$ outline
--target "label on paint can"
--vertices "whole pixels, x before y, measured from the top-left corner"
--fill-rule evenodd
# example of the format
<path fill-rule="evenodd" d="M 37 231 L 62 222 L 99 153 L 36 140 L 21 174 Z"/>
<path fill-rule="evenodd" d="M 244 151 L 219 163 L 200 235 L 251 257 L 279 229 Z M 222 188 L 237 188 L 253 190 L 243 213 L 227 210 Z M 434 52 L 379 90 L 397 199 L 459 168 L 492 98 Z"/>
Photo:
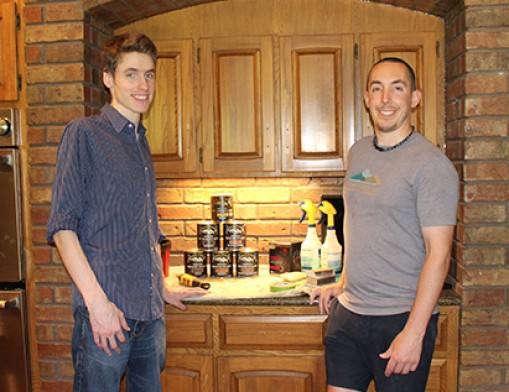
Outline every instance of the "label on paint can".
<path fill-rule="evenodd" d="M 248 277 L 257 276 L 259 273 L 259 254 L 257 249 L 251 248 L 243 248 L 236 252 L 237 267 L 236 269 L 237 273 L 237 277 Z"/>
<path fill-rule="evenodd" d="M 233 270 L 233 266 L 232 259 L 230 252 L 225 250 L 218 250 L 212 252 L 211 268 L 211 277 L 232 277 Z"/>
<path fill-rule="evenodd" d="M 232 220 L 234 216 L 233 209 L 233 196 L 230 194 L 217 194 L 211 196 L 211 213 L 213 221 L 219 221 L 223 222 L 225 221 Z"/>
<path fill-rule="evenodd" d="M 214 250 L 219 249 L 219 225 L 211 221 L 205 221 L 197 224 L 197 242 L 198 248 L 208 250 Z"/>
<path fill-rule="evenodd" d="M 236 250 L 245 247 L 246 243 L 246 237 L 245 224 L 242 222 L 234 221 L 232 222 L 225 222 L 223 226 L 224 234 L 224 240 L 223 244 L 225 249 Z"/>
<path fill-rule="evenodd" d="M 201 250 L 197 249 L 192 249 L 184 252 L 185 272 L 196 277 L 207 277 L 207 260 L 205 252 Z"/>

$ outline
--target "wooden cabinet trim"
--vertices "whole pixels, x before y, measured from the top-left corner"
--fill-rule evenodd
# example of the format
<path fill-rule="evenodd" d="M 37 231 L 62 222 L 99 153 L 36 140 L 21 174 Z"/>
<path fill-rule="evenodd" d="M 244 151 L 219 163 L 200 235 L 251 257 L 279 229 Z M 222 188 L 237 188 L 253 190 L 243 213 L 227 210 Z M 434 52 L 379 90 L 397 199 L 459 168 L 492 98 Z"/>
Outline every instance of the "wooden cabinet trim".
<path fill-rule="evenodd" d="M 212 348 L 213 343 L 212 318 L 212 314 L 194 314 L 174 314 L 166 318 L 167 338 L 167 346 L 177 348 L 177 347 L 184 348 Z"/>
<path fill-rule="evenodd" d="M 0 86 L 0 101 L 14 101 L 18 99 L 17 78 L 18 80 L 17 67 L 16 21 L 16 6 L 13 0 L 12 2 L 0 3 Z"/>
<path fill-rule="evenodd" d="M 274 172 L 276 168 L 275 161 L 274 93 L 273 44 L 271 36 L 254 37 L 206 38 L 200 39 L 201 57 L 202 125 L 203 175 L 222 173 L 230 174 L 239 173 Z M 224 69 L 229 65 L 238 70 L 242 63 L 247 63 L 247 69 L 253 72 L 241 75 L 249 81 L 240 87 L 238 84 L 239 75 L 231 75 Z M 242 121 L 250 132 L 243 140 L 234 141 L 239 132 L 235 132 L 235 126 L 242 128 Z M 246 91 L 242 103 L 232 98 L 236 89 L 240 91 Z M 231 146 L 225 149 L 221 141 L 227 139 Z M 232 150 L 234 143 L 243 148 L 238 151 Z M 225 60 L 223 65 L 221 59 Z"/>
<path fill-rule="evenodd" d="M 297 390 L 308 392 L 325 390 L 326 383 L 325 372 L 325 356 L 299 356 L 255 357 L 229 356 L 218 358 L 218 391 L 230 391 L 249 392 L 253 390 L 262 391 L 276 390 L 282 392 L 288 392 Z"/>
<path fill-rule="evenodd" d="M 154 165 L 157 177 L 171 176 L 172 173 L 192 173 L 197 171 L 197 163 L 196 146 L 197 140 L 194 122 L 193 87 L 193 44 L 191 39 L 183 39 L 181 40 L 168 40 L 154 41 L 158 49 L 157 77 L 156 82 L 157 86 L 153 102 L 143 121 L 148 130 L 147 137 L 152 150 Z M 162 145 L 169 148 L 160 150 Z"/>
<path fill-rule="evenodd" d="M 198 355 L 190 355 L 168 354 L 167 359 L 166 367 L 161 376 L 163 391 L 210 392 L 214 392 L 214 362 L 212 356 Z"/>
<path fill-rule="evenodd" d="M 353 33 L 333 36 L 294 36 L 281 38 L 281 142 L 282 172 L 309 171 L 328 171 L 337 172 L 344 169 L 347 152 L 354 140 L 354 72 Z M 315 91 L 326 76 L 319 72 L 300 74 L 300 58 L 312 57 L 327 57 L 332 72 L 328 75 L 331 79 L 330 94 L 323 95 L 324 102 L 317 103 L 311 111 L 303 111 L 307 98 L 305 91 Z M 320 140 L 316 141 L 315 152 L 307 152 L 302 149 L 307 146 L 304 133 L 320 135 L 330 141 L 319 147 Z M 329 117 L 324 125 L 320 119 L 324 115 Z M 306 81 L 312 84 L 308 87 Z M 327 113 L 317 113 L 323 110 Z M 316 126 L 311 129 L 312 123 Z M 320 124 L 326 128 L 321 129 Z"/>
<path fill-rule="evenodd" d="M 285 350 L 292 350 L 315 349 L 320 350 L 324 349 L 323 340 L 326 329 L 327 316 L 281 316 L 277 315 L 265 316 L 235 316 L 221 315 L 219 318 L 219 325 L 220 345 L 221 349 L 231 349 L 272 350 L 276 349 Z"/>

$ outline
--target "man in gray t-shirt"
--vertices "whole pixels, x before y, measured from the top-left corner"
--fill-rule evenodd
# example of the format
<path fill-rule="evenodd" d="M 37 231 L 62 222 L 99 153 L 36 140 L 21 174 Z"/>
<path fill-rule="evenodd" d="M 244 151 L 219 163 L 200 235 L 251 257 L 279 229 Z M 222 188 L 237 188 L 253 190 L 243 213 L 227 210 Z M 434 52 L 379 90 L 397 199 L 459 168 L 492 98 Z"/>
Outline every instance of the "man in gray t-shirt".
<path fill-rule="evenodd" d="M 328 392 L 363 391 L 373 379 L 378 391 L 425 391 L 436 334 L 437 304 L 449 266 L 458 197 L 458 177 L 454 168 L 446 156 L 413 128 L 410 122 L 410 113 L 420 102 L 421 92 L 415 88 L 415 73 L 406 62 L 396 58 L 386 58 L 375 64 L 370 71 L 364 99 L 374 125 L 375 135 L 361 139 L 350 149 L 344 185 L 345 215 L 345 260 L 343 273 L 337 285 L 315 290 L 311 296 L 311 300 L 319 296 L 319 305 L 322 313 L 331 314 L 326 339 Z"/>

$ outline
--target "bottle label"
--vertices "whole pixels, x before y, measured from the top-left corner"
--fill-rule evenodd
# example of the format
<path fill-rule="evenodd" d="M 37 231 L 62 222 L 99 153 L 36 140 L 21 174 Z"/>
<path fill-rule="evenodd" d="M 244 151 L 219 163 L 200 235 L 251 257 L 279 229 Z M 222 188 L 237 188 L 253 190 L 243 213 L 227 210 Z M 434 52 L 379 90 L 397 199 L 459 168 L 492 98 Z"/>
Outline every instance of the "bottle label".
<path fill-rule="evenodd" d="M 304 271 L 308 271 L 314 269 L 320 268 L 320 251 L 315 249 L 301 249 L 301 269 Z"/>

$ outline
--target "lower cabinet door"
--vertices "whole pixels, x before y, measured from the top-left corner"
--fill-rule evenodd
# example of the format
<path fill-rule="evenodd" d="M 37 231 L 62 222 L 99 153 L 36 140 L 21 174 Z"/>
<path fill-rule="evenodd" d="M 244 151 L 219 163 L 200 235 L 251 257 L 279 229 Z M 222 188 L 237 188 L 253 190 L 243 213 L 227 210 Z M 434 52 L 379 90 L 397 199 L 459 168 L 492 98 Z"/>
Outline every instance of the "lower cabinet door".
<path fill-rule="evenodd" d="M 218 358 L 218 391 L 225 392 L 265 392 L 269 391 L 288 392 L 325 392 L 326 388 L 325 367 L 324 355 L 314 356 L 285 356 L 275 355 L 273 356 L 227 356 Z"/>
<path fill-rule="evenodd" d="M 163 392 L 213 392 L 214 377 L 213 372 L 213 360 L 212 356 L 200 355 L 182 355 L 168 354 L 165 369 L 161 376 Z"/>

